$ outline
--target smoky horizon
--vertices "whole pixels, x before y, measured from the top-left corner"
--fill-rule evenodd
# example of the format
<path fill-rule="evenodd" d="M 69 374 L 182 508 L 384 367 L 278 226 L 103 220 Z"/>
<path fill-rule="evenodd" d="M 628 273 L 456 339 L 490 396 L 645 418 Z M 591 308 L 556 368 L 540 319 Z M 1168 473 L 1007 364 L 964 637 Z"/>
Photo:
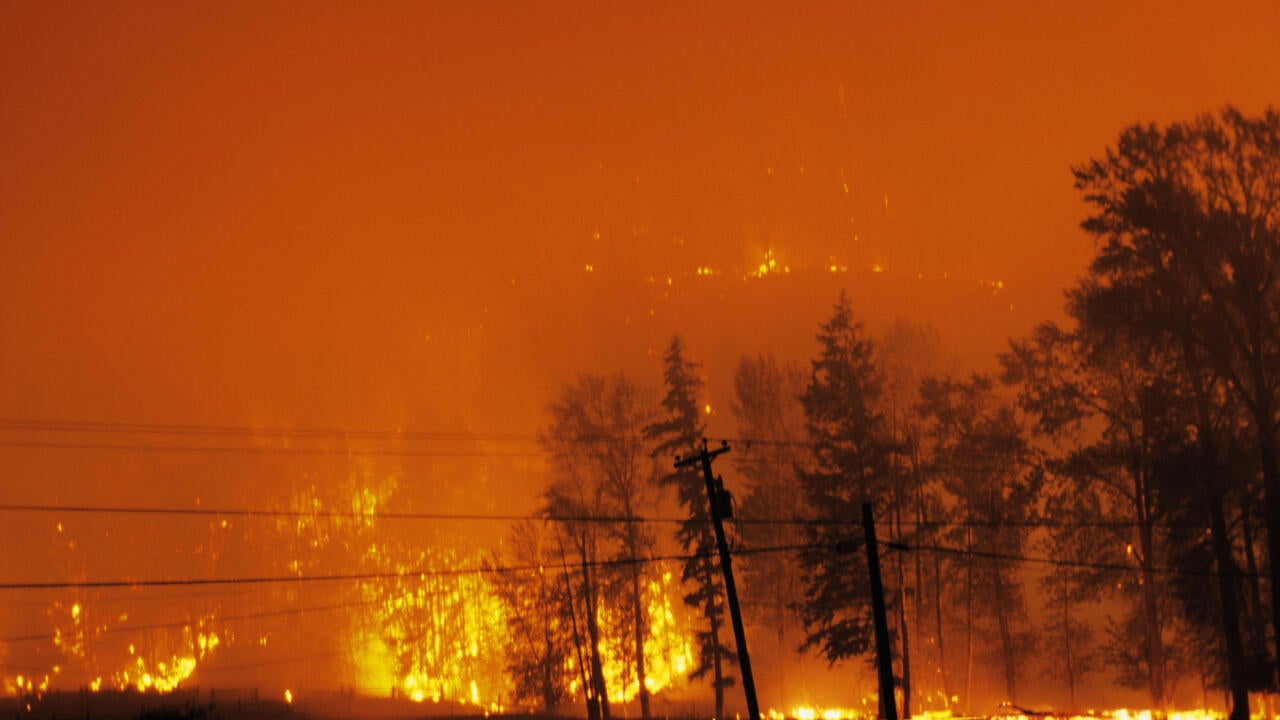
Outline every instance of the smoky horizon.
<path fill-rule="evenodd" d="M 301 715 L 387 717 L 540 713 L 589 718 L 750 717 L 701 469 L 672 467 L 702 446 L 730 448 L 714 464 L 762 717 L 847 720 L 882 715 L 860 503 L 873 503 L 899 717 L 1110 716 L 1241 720 L 1241 706 L 1274 716 L 1280 499 L 1276 410 L 1280 405 L 1280 256 L 1279 7 L 1250 1 L 1212 10 L 1193 3 L 731 4 L 163 3 L 0 3 L 0 701 L 17 716 L 143 716 L 141 706 L 268 707 Z M 77 693 L 121 705 L 58 705 Z"/>

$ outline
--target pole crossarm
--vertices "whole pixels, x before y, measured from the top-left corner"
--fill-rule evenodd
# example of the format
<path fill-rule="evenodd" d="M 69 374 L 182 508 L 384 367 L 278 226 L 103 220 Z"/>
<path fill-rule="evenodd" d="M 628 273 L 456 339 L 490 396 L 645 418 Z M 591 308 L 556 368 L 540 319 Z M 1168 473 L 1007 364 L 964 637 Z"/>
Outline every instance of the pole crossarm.
<path fill-rule="evenodd" d="M 740 606 L 732 569 L 731 558 L 723 526 L 722 510 L 728 507 L 728 494 L 723 488 L 722 482 L 712 474 L 712 459 L 729 451 L 729 445 L 723 441 L 720 447 L 713 450 L 708 449 L 707 440 L 703 438 L 703 446 L 698 453 L 681 458 L 676 457 L 675 468 L 690 467 L 700 463 L 706 484 L 710 513 L 714 528 L 733 628 L 746 701 L 750 720 L 760 720 L 760 713 L 747 646 Z"/>

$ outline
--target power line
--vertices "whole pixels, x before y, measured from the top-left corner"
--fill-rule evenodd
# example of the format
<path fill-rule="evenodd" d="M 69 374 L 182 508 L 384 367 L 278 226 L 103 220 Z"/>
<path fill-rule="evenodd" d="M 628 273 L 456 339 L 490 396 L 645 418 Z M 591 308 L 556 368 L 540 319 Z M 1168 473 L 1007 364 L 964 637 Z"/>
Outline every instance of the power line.
<path fill-rule="evenodd" d="M 689 518 L 652 516 L 568 515 L 455 513 L 381 511 L 367 514 L 350 511 L 324 510 L 303 511 L 242 508 L 201 508 L 179 507 L 48 505 L 42 504 L 0 504 L 0 512 L 195 516 L 259 518 L 326 518 L 356 520 L 424 520 L 480 522 L 507 522 L 534 521 L 580 523 L 685 523 Z M 1036 520 L 957 520 L 921 521 L 905 520 L 895 524 L 918 528 L 953 527 L 995 528 L 1014 527 L 1036 529 L 1108 528 L 1123 529 L 1147 525 L 1160 528 L 1202 528 L 1205 524 L 1192 522 L 1166 522 L 1144 523 L 1126 520 L 1068 521 Z M 761 518 L 737 517 L 728 522 L 739 525 L 827 526 L 853 526 L 852 521 L 811 518 Z"/>
<path fill-rule="evenodd" d="M 0 590 L 55 589 L 88 589 L 122 587 L 160 587 L 226 585 L 255 585 L 285 583 L 305 583 L 401 579 L 419 577 L 447 577 L 471 575 L 556 571 L 556 569 L 539 563 L 520 566 L 486 566 L 442 569 L 428 568 L 389 572 L 340 573 L 324 575 L 292 576 L 251 576 L 237 577 L 123 580 L 6 582 L 0 584 Z M 586 566 L 604 568 L 673 561 L 683 561 L 700 557 L 711 557 L 711 553 L 693 553 L 587 561 Z M 735 554 L 745 555 L 798 550 L 822 545 L 788 545 L 757 548 L 743 548 L 735 550 Z"/>
<path fill-rule="evenodd" d="M 1133 520 L 1094 520 L 1072 521 L 1034 520 L 974 520 L 920 521 L 905 520 L 893 523 L 911 527 L 1003 528 L 1008 527 L 1038 529 L 1109 528 L 1121 529 L 1148 526 L 1155 528 L 1207 528 L 1207 524 L 1188 521 L 1184 522 L 1144 522 Z"/>
<path fill-rule="evenodd" d="M 75 432 L 109 434 L 188 435 L 228 437 L 323 438 L 327 439 L 467 441 L 481 440 L 519 442 L 536 442 L 539 436 L 526 433 L 475 433 L 459 431 L 352 430 L 337 428 L 296 428 L 219 425 L 137 423 L 94 421 L 54 420 L 10 418 L 0 420 L 0 429 L 36 432 Z"/>
<path fill-rule="evenodd" d="M 663 523 L 680 524 L 688 521 L 688 517 L 534 514 L 435 513 L 430 512 L 384 511 L 367 514 L 349 511 L 325 510 L 300 511 L 292 510 L 269 510 L 246 508 L 201 508 L 179 507 L 48 505 L 41 504 L 0 504 L 0 512 L 91 514 L 158 515 L 263 518 L 327 518 L 353 520 L 378 520 L 382 519 L 491 522 L 541 521 L 546 522 L 623 524 L 630 523 Z M 736 518 L 728 522 L 744 525 L 848 525 L 847 521 L 794 518 Z"/>
<path fill-rule="evenodd" d="M 881 542 L 890 550 L 907 551 L 925 551 L 997 560 L 1048 565 L 1058 567 L 1066 567 L 1126 572 L 1151 572 L 1156 574 L 1207 577 L 1225 574 L 1232 577 L 1257 578 L 1260 574 L 1241 571 L 1234 571 L 1225 573 L 1215 570 L 1202 570 L 1156 566 L 1145 568 L 1134 565 L 1058 559 L 970 549 L 928 545 L 915 545 L 891 541 Z"/>
<path fill-rule="evenodd" d="M 419 577 L 445 577 L 475 574 L 502 574 L 520 572 L 556 572 L 562 570 L 552 566 L 531 564 L 520 566 L 489 566 L 443 569 L 420 569 L 392 572 L 351 573 L 308 576 L 268 576 L 134 580 L 21 582 L 0 583 L 0 590 L 35 589 L 69 589 L 123 587 L 150 587 L 224 585 L 251 585 L 281 583 L 304 583 L 395 579 Z M 934 545 L 911 544 L 885 540 L 884 545 L 890 550 L 935 552 L 973 557 L 1058 566 L 1129 572 L 1150 572 L 1173 575 L 1213 576 L 1219 572 L 1166 567 L 1145 568 L 1122 564 L 1067 560 Z M 713 553 L 693 553 L 587 561 L 586 566 L 603 568 L 685 560 L 709 556 Z M 835 549 L 832 543 L 807 543 L 776 546 L 736 548 L 733 553 L 740 556 L 826 548 Z M 1255 577 L 1257 573 L 1231 572 L 1233 577 Z"/>
<path fill-rule="evenodd" d="M 339 449 L 212 445 L 169 445 L 147 444 L 48 442 L 33 441 L 0 441 L 0 447 L 32 449 L 87 450 L 113 450 L 151 452 L 213 453 L 226 454 L 242 453 L 253 454 L 356 456 L 434 457 L 451 458 L 521 458 L 527 459 L 546 458 L 550 453 L 533 452 L 449 451 L 365 448 L 345 448 Z"/>
<path fill-rule="evenodd" d="M 540 444 L 546 439 L 542 435 L 530 433 L 506 433 L 450 431 L 349 430 L 337 428 L 295 428 L 212 425 L 184 425 L 19 419 L 0 419 L 0 430 L 45 433 L 74 433 L 120 435 L 134 434 L 168 436 L 225 437 L 252 439 L 268 438 L 287 439 L 321 439 L 345 441 L 358 440 L 390 442 L 404 442 L 409 441 Z M 553 438 L 556 443 L 595 443 L 636 439 L 620 435 L 598 434 L 585 434 L 564 438 Z"/>
<path fill-rule="evenodd" d="M 636 523 L 655 522 L 674 523 L 683 522 L 683 519 L 654 517 L 626 516 L 492 514 L 460 513 L 381 512 L 366 514 L 348 511 L 323 511 L 265 510 L 233 508 L 196 508 L 117 506 L 66 506 L 12 504 L 0 506 L 0 512 L 167 515 L 275 518 L 329 518 L 359 520 L 398 519 L 458 521 L 524 521 L 622 523 Z"/>
<path fill-rule="evenodd" d="M 145 423 L 25 418 L 0 418 L 0 429 L 16 432 L 212 437 L 254 439 L 261 438 L 393 442 L 449 442 L 538 444 L 589 443 L 610 442 L 633 439 L 625 436 L 606 434 L 589 434 L 563 438 L 549 438 L 537 433 L 391 430 L 263 426 Z M 310 448 L 268 448 L 249 446 L 251 452 L 303 454 L 398 455 L 437 457 L 545 457 L 548 453 L 503 453 L 420 451 L 381 449 L 355 449 L 333 450 Z M 93 443 L 24 442 L 0 442 L 0 446 L 24 448 L 150 450 L 229 452 L 240 451 L 240 447 Z M 799 439 L 779 439 L 759 437 L 717 437 L 707 439 L 735 444 L 749 450 L 753 447 L 786 447 L 810 450 L 819 447 L 820 443 Z M 958 457 L 975 458 L 1004 455 L 977 451 L 961 451 Z"/>
<path fill-rule="evenodd" d="M 26 432 L 167 435 L 262 438 L 296 438 L 350 440 L 539 443 L 545 438 L 537 433 L 391 430 L 263 426 L 144 423 L 24 418 L 2 418 L 0 422 L 0 430 Z M 723 438 L 740 444 L 772 446 L 813 445 L 800 441 L 774 440 L 762 438 Z M 622 440 L 626 437 L 601 433 L 575 436 L 570 438 L 555 438 L 556 442 L 596 442 Z"/>
<path fill-rule="evenodd" d="M 149 593 L 136 597 L 121 595 L 94 596 L 92 601 L 96 605 L 117 605 L 123 603 L 148 603 L 198 598 L 218 598 L 224 601 L 238 601 L 254 591 L 248 588 L 236 588 L 214 587 L 197 589 L 187 592 L 159 593 Z M 49 606 L 49 599 L 43 599 L 0 603 L 0 608 L 45 607 Z"/>
<path fill-rule="evenodd" d="M 235 622 L 245 620 L 288 616 L 373 605 L 383 602 L 382 599 L 353 602 L 328 604 L 300 608 L 233 615 L 214 616 L 205 620 L 215 623 Z M 136 632 L 156 630 L 187 628 L 200 621 L 187 620 L 137 625 L 127 625 L 107 628 L 102 632 L 109 633 Z M 29 634 L 0 638 L 0 643 L 11 643 L 46 640 L 53 640 L 58 637 L 58 633 L 43 633 L 41 634 Z"/>

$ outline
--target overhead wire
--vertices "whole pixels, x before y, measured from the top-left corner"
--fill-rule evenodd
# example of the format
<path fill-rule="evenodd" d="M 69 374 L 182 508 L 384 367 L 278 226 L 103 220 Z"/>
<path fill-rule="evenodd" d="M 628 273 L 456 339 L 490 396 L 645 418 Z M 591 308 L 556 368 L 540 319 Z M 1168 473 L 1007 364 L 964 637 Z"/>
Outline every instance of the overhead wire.
<path fill-rule="evenodd" d="M 538 435 L 518 433 L 476 433 L 436 431 L 350 430 L 335 428 L 298 428 L 184 424 L 137 423 L 23 418 L 0 418 L 0 430 L 22 432 L 120 434 L 350 440 L 538 443 L 543 439 Z M 243 517 L 309 517 L 454 520 L 459 521 L 513 521 L 536 520 L 567 522 L 686 522 L 684 518 L 459 514 L 398 512 L 381 512 L 371 515 L 333 511 L 281 511 L 222 508 L 161 508 L 17 505 L 0 505 L 0 511 L 238 516 Z M 0 447 L 158 451 L 229 452 L 344 455 L 396 455 L 400 456 L 546 458 L 546 452 L 445 451 L 386 448 L 335 448 L 51 442 L 30 441 L 0 441 Z M 1201 527 L 1202 523 L 1142 523 L 1124 520 L 1060 521 L 1033 520 L 1013 521 L 946 520 L 942 521 L 903 521 L 901 526 L 926 527 L 1121 528 L 1149 525 L 1155 527 Z M 1019 561 L 1112 570 L 1133 570 L 1127 565 L 1067 561 L 936 546 L 915 545 L 913 549 Z M 715 437 L 708 440 L 752 446 L 815 447 L 813 442 L 742 437 Z M 732 521 L 741 524 L 818 525 L 846 525 L 840 521 L 798 518 L 739 518 Z M 597 442 L 619 439 L 611 435 L 568 437 L 569 442 Z M 139 583 L 122 581 L 83 587 L 138 587 Z M 153 581 L 166 584 L 217 583 L 220 579 L 181 581 Z M 243 578 L 241 582 L 281 582 L 273 577 Z M 358 579 L 362 577 L 334 575 L 307 580 Z M 1180 573 L 1184 570 L 1163 567 L 1159 572 Z M 1 583 L 0 589 L 12 589 Z M 35 584 L 28 587 L 49 587 Z"/>
<path fill-rule="evenodd" d="M 923 551 L 1015 562 L 1040 564 L 1061 567 L 1129 572 L 1148 572 L 1163 575 L 1203 577 L 1212 577 L 1223 575 L 1240 578 L 1260 578 L 1261 574 L 1244 571 L 1231 571 L 1205 570 L 1159 566 L 1144 567 L 1139 565 L 1040 557 L 966 548 L 957 548 L 944 546 L 911 544 L 894 541 L 880 541 L 888 550 L 907 551 Z"/>
<path fill-rule="evenodd" d="M 187 600 L 199 598 L 217 598 L 224 601 L 233 601 L 241 599 L 256 591 L 250 588 L 240 588 L 211 587 L 196 589 L 184 592 L 160 593 L 149 592 L 137 597 L 113 594 L 94 596 L 94 604 L 116 605 L 124 603 L 140 603 L 167 602 L 175 600 Z M 28 600 L 0 603 L 0 608 L 6 609 L 28 607 L 45 607 L 50 604 L 46 599 Z"/>
<path fill-rule="evenodd" d="M 408 520 L 473 521 L 537 521 L 591 523 L 634 523 L 657 522 L 669 523 L 684 522 L 684 518 L 627 516 L 512 514 L 455 513 L 396 511 L 379 511 L 375 513 L 363 513 L 351 511 L 304 510 L 268 510 L 245 508 L 161 507 L 131 506 L 92 506 L 21 504 L 0 504 L 0 512 L 62 513 L 79 514 L 120 514 L 273 518 L 330 518 L 356 520 L 402 519 Z"/>
<path fill-rule="evenodd" d="M 55 589 L 90 589 L 120 587 L 157 587 L 227 585 L 254 585 L 290 583 L 305 584 L 324 582 L 386 580 L 420 577 L 446 577 L 488 573 L 497 574 L 556 571 L 555 567 L 543 563 L 511 566 L 487 565 L 453 568 L 418 568 L 396 571 L 378 571 L 316 575 L 272 575 L 202 578 L 115 579 L 109 580 L 0 582 L 0 590 Z M 668 554 L 640 557 L 616 558 L 577 563 L 574 567 L 604 568 L 711 557 L 714 553 L 693 553 L 689 554 Z M 747 555 L 798 550 L 808 547 L 818 547 L 822 544 L 798 544 L 755 548 L 740 548 L 733 550 L 736 555 Z"/>
<path fill-rule="evenodd" d="M 100 506 L 32 504 L 0 504 L 0 512 L 40 513 L 154 515 L 266 518 L 328 518 L 352 520 L 414 520 L 500 522 L 541 521 L 575 523 L 623 524 L 628 523 L 682 523 L 690 521 L 688 517 L 597 515 L 581 514 L 509 514 L 384 511 L 369 513 L 341 510 L 279 510 L 221 507 Z M 909 527 L 968 527 L 1079 528 L 1128 528 L 1146 526 L 1165 528 L 1200 528 L 1204 523 L 1184 522 L 1143 522 L 1124 520 L 1053 521 L 1049 520 L 961 520 L 904 520 L 893 524 Z M 859 526 L 861 521 L 794 517 L 788 518 L 737 517 L 726 519 L 727 523 L 743 525 L 824 526 Z"/>
<path fill-rule="evenodd" d="M 229 436 L 291 438 L 318 438 L 341 439 L 465 441 L 477 440 L 537 442 L 538 436 L 525 433 L 473 433 L 462 431 L 355 430 L 336 428 L 301 428 L 182 424 L 134 423 L 95 421 L 8 418 L 0 420 L 0 430 L 122 434 Z"/>
<path fill-rule="evenodd" d="M 177 424 L 19 418 L 2 418 L 0 422 L 0 430 L 42 433 L 133 434 L 161 436 L 180 436 L 296 439 L 361 440 L 366 441 L 399 442 L 413 441 L 542 444 L 549 441 L 553 444 L 597 443 L 629 439 L 624 436 L 609 434 L 585 434 L 568 437 L 549 438 L 538 433 L 354 429 L 305 427 L 295 428 L 270 426 Z M 809 440 L 715 435 L 704 438 L 711 443 L 732 443 L 746 447 L 789 447 L 811 449 L 819 445 Z M 18 447 L 54 447 L 145 450 L 150 449 L 199 450 L 218 446 L 192 446 L 64 443 L 43 443 L 7 442 L 0 445 Z M 529 453 L 533 455 L 543 455 L 547 453 Z"/>
<path fill-rule="evenodd" d="M 380 599 L 320 605 L 282 610 L 225 615 L 218 615 L 207 620 L 214 623 L 239 622 L 245 620 L 301 615 L 311 612 L 320 612 L 374 605 L 384 601 Z M 199 620 L 187 619 L 186 620 L 110 627 L 104 628 L 103 633 L 140 632 L 158 630 L 187 628 L 199 623 Z M 49 640 L 53 640 L 60 636 L 56 633 L 30 633 L 0 638 L 0 643 L 11 643 Z"/>
<path fill-rule="evenodd" d="M 382 448 L 317 448 L 213 445 L 177 445 L 20 441 L 0 441 L 0 447 L 37 449 L 86 450 L 110 450 L 199 453 L 285 455 L 370 456 L 465 458 L 493 458 L 528 459 L 545 458 L 549 454 L 537 452 L 462 451 L 418 450 Z"/>

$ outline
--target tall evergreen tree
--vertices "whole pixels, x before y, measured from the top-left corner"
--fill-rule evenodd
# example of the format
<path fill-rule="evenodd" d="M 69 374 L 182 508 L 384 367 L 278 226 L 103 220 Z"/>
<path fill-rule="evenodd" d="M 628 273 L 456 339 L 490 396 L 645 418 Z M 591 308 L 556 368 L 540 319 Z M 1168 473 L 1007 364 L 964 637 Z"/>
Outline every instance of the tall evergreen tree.
<path fill-rule="evenodd" d="M 721 638 L 725 616 L 725 593 L 716 554 L 716 545 L 707 504 L 705 481 L 699 467 L 687 466 L 670 470 L 659 478 L 659 485 L 674 489 L 686 516 L 677 533 L 677 537 L 688 557 L 684 563 L 682 578 L 689 591 L 684 597 L 685 604 L 701 611 L 706 625 L 697 631 L 699 663 L 690 676 L 697 679 L 711 675 L 715 698 L 715 718 L 724 717 L 724 690 L 733 685 L 734 679 L 726 674 L 728 662 L 736 662 L 736 654 L 727 647 Z M 657 442 L 653 454 L 669 468 L 673 457 L 686 454 L 699 445 L 706 431 L 698 401 L 702 386 L 697 364 L 685 358 L 683 342 L 675 335 L 664 356 L 664 380 L 666 394 L 662 402 L 666 417 L 645 427 L 645 437 Z"/>
<path fill-rule="evenodd" d="M 849 539 L 850 529 L 857 526 L 861 503 L 871 501 L 882 511 L 889 494 L 890 449 L 884 419 L 877 407 L 881 392 L 881 376 L 873 361 L 872 346 L 853 317 L 848 298 L 842 292 L 831 318 L 821 325 L 817 338 L 822 348 L 813 363 L 811 379 L 802 398 L 809 440 L 814 449 L 810 464 L 799 475 L 806 502 L 815 521 L 806 528 L 811 547 L 799 553 L 807 599 L 801 604 L 801 616 L 806 632 L 805 648 L 817 648 L 831 662 L 869 653 L 872 622 L 865 556 L 861 553 L 833 554 L 830 550 L 837 542 Z"/>

